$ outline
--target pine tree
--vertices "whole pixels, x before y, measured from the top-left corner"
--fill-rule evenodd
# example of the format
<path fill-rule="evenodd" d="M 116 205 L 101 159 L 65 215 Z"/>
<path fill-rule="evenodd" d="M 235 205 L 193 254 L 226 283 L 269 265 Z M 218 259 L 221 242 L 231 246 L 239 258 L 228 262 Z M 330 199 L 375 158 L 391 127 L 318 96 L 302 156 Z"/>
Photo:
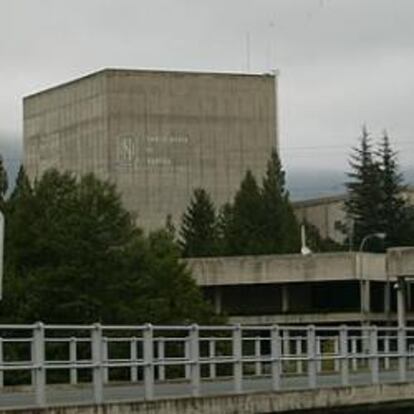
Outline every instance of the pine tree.
<path fill-rule="evenodd" d="M 263 208 L 262 213 L 265 249 L 265 253 L 290 253 L 299 252 L 300 246 L 300 236 L 299 227 L 292 207 L 289 200 L 289 194 L 286 188 L 285 175 L 276 149 L 272 149 L 271 155 L 263 182 L 262 199 Z"/>
<path fill-rule="evenodd" d="M 231 234 L 233 230 L 233 207 L 231 203 L 225 203 L 221 208 L 218 215 L 217 223 L 218 241 L 219 241 L 218 248 L 218 254 L 226 256 L 228 255 L 232 255 L 233 253 L 231 244 L 235 237 Z"/>
<path fill-rule="evenodd" d="M 227 249 L 227 254 L 236 255 L 259 254 L 263 252 L 263 231 L 262 208 L 262 201 L 260 189 L 255 178 L 249 169 L 246 173 L 238 191 L 235 196 L 232 207 L 227 206 L 225 213 L 227 222 L 224 227 L 224 243 Z"/>
<path fill-rule="evenodd" d="M 354 148 L 350 161 L 351 172 L 347 174 L 351 180 L 346 183 L 348 198 L 344 205 L 348 216 L 353 222 L 353 243 L 354 247 L 359 245 L 364 237 L 371 234 L 384 231 L 381 213 L 381 207 L 383 199 L 382 183 L 381 185 L 382 176 L 379 163 L 375 160 L 370 136 L 366 128 L 367 127 L 363 127 L 359 148 Z"/>
<path fill-rule="evenodd" d="M 378 154 L 381 172 L 382 202 L 380 205 L 380 210 L 381 230 L 387 235 L 386 244 L 388 247 L 411 244 L 413 240 L 413 230 L 410 217 L 410 209 L 406 201 L 403 197 L 403 192 L 405 189 L 403 176 L 399 168 L 396 152 L 392 149 L 388 135 L 385 131 L 379 149 Z"/>
<path fill-rule="evenodd" d="M 199 257 L 212 256 L 217 253 L 218 240 L 217 219 L 215 207 L 208 193 L 203 189 L 199 188 L 194 190 L 193 196 L 187 209 L 182 218 L 182 222 L 180 232 L 180 243 L 184 257 Z"/>
<path fill-rule="evenodd" d="M 0 209 L 4 209 L 4 207 L 5 199 L 8 188 L 8 177 L 6 169 L 4 164 L 2 155 L 0 153 Z"/>

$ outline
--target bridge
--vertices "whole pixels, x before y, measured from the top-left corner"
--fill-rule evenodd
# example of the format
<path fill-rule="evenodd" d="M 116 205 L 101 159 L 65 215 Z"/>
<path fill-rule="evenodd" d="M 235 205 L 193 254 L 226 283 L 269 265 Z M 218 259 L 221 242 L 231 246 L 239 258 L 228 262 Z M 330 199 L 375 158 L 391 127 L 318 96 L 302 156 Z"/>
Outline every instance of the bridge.
<path fill-rule="evenodd" d="M 114 411 L 171 413 L 284 412 L 295 409 L 410 400 L 414 394 L 414 328 L 378 326 L 246 326 L 236 325 L 214 326 L 168 326 L 50 325 L 38 323 L 31 325 L 0 325 L 0 411 L 38 409 L 47 408 L 49 412 L 76 407 L 76 412 L 93 412 L 97 407 L 116 407 Z"/>

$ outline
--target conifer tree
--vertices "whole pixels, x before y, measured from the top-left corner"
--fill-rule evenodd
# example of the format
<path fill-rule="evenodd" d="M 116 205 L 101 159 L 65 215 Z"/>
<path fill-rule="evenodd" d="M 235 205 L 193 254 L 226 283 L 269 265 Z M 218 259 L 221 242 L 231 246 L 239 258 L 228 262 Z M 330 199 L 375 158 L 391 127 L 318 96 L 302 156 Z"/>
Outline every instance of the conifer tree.
<path fill-rule="evenodd" d="M 180 233 L 181 238 L 180 243 L 184 257 L 199 257 L 212 256 L 217 253 L 218 240 L 217 223 L 217 219 L 215 207 L 208 193 L 203 189 L 199 188 L 194 190 L 193 196 L 187 209 L 182 218 Z"/>
<path fill-rule="evenodd" d="M 350 161 L 351 171 L 347 174 L 350 179 L 346 184 L 348 194 L 348 198 L 344 205 L 348 216 L 353 222 L 353 243 L 354 247 L 359 245 L 363 238 L 367 235 L 383 231 L 383 223 L 380 210 L 383 199 L 383 194 L 381 182 L 382 178 L 381 171 L 379 163 L 375 160 L 371 139 L 366 127 L 363 127 L 359 147 L 353 149 Z"/>
<path fill-rule="evenodd" d="M 263 252 L 263 234 L 262 203 L 261 192 L 256 180 L 251 171 L 249 169 L 246 173 L 238 191 L 235 196 L 232 207 L 227 206 L 225 211 L 227 222 L 224 227 L 224 234 L 225 244 L 228 250 L 228 254 L 236 255 L 255 254 L 259 254 Z"/>
<path fill-rule="evenodd" d="M 5 199 L 8 188 L 8 177 L 6 169 L 4 164 L 2 155 L 0 153 L 0 209 L 4 209 L 4 207 Z"/>
<path fill-rule="evenodd" d="M 386 234 L 386 244 L 388 247 L 408 244 L 412 243 L 413 230 L 410 217 L 410 208 L 403 196 L 403 192 L 405 189 L 403 176 L 399 168 L 396 152 L 392 149 L 388 135 L 385 131 L 380 145 L 378 154 L 381 172 L 381 176 L 382 202 L 380 206 L 381 231 Z"/>
<path fill-rule="evenodd" d="M 263 181 L 262 198 L 263 209 L 262 212 L 263 227 L 264 233 L 265 253 L 292 253 L 299 252 L 300 246 L 300 238 L 299 227 L 292 207 L 289 200 L 289 194 L 285 186 L 285 175 L 276 149 L 273 149 L 267 165 L 266 173 Z"/>
<path fill-rule="evenodd" d="M 30 187 L 22 169 L 19 182 L 7 207 L 6 258 L 6 268 L 3 299 L 0 304 L 0 321 L 9 323 L 43 321 L 47 323 L 90 323 L 98 321 L 114 324 L 158 323 L 179 323 L 206 322 L 212 314 L 201 293 L 184 264 L 180 261 L 178 248 L 165 230 L 148 236 L 134 226 L 132 217 L 122 206 L 121 199 L 113 184 L 98 179 L 91 174 L 78 178 L 70 173 L 60 173 L 55 170 L 47 171 Z"/>

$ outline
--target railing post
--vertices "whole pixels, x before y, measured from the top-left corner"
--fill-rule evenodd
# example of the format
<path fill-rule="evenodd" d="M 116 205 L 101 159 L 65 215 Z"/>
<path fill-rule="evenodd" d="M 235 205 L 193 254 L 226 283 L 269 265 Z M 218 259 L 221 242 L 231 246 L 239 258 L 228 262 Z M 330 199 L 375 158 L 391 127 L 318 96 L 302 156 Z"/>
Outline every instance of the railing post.
<path fill-rule="evenodd" d="M 193 324 L 191 328 L 190 337 L 190 355 L 191 361 L 190 359 L 191 385 L 191 394 L 195 397 L 200 395 L 200 375 L 199 352 L 199 328 L 197 324 Z"/>
<path fill-rule="evenodd" d="M 76 338 L 72 337 L 71 339 L 70 337 L 69 348 L 69 357 L 71 364 L 76 364 L 77 362 L 77 345 Z M 77 368 L 75 367 L 71 367 L 70 370 L 70 383 L 73 385 L 77 384 Z"/>
<path fill-rule="evenodd" d="M 386 335 L 384 338 L 384 353 L 387 355 L 390 353 L 390 342 L 389 333 L 386 333 Z M 389 370 L 390 368 L 390 360 L 389 356 L 385 356 L 384 365 L 385 370 Z"/>
<path fill-rule="evenodd" d="M 399 378 L 401 382 L 405 382 L 407 378 L 407 368 L 406 363 L 407 359 L 406 357 L 407 353 L 406 338 L 406 332 L 404 328 L 399 326 L 398 331 L 398 354 Z"/>
<path fill-rule="evenodd" d="M 302 357 L 302 340 L 301 338 L 297 338 L 296 341 L 296 357 Z M 297 360 L 296 363 L 296 370 L 297 374 L 302 374 L 303 372 L 303 361 L 301 360 Z"/>
<path fill-rule="evenodd" d="M 317 356 L 321 357 L 323 353 L 323 348 L 322 339 L 318 337 L 317 336 L 315 345 L 316 347 L 316 356 Z M 322 359 L 318 359 L 316 362 L 316 369 L 318 373 L 322 372 L 323 370 L 322 363 Z"/>
<path fill-rule="evenodd" d="M 102 359 L 103 363 L 107 364 L 109 361 L 109 357 L 108 346 L 109 348 L 108 342 L 108 338 L 103 336 L 102 341 Z M 109 367 L 105 366 L 103 369 L 103 378 L 104 384 L 108 384 L 109 382 Z"/>
<path fill-rule="evenodd" d="M 352 369 L 353 371 L 357 371 L 358 369 L 358 361 L 356 357 L 357 351 L 357 340 L 356 338 L 352 338 L 351 343 L 351 351 L 353 356 L 352 359 Z"/>
<path fill-rule="evenodd" d="M 190 336 L 187 338 L 185 338 L 184 345 L 184 356 L 187 361 L 190 360 Z M 185 379 L 189 380 L 191 376 L 191 366 L 188 364 L 186 364 L 184 368 L 185 372 Z"/>
<path fill-rule="evenodd" d="M 280 334 L 279 328 L 277 326 L 273 326 L 271 332 L 271 360 L 272 382 L 272 389 L 275 391 L 280 390 L 281 386 L 282 362 L 282 350 Z"/>
<path fill-rule="evenodd" d="M 3 365 L 4 360 L 3 355 L 3 340 L 4 339 L 0 338 L 0 365 Z M 4 387 L 4 372 L 1 368 L 0 373 L 0 388 Z"/>
<path fill-rule="evenodd" d="M 376 326 L 372 326 L 370 330 L 370 362 L 372 381 L 373 384 L 378 384 L 379 382 L 379 368 L 378 345 L 378 331 Z"/>
<path fill-rule="evenodd" d="M 38 322 L 35 327 L 33 331 L 33 353 L 34 375 L 35 388 L 36 404 L 39 406 L 45 406 L 46 402 L 46 395 L 45 391 L 46 383 L 45 356 L 45 331 L 43 323 Z"/>
<path fill-rule="evenodd" d="M 103 388 L 102 355 L 102 329 L 101 324 L 97 323 L 93 326 L 91 338 L 92 351 L 93 373 L 93 386 L 94 398 L 95 404 L 103 404 Z"/>
<path fill-rule="evenodd" d="M 216 355 L 215 348 L 215 342 L 214 340 L 210 340 L 209 343 L 209 358 L 211 359 L 215 359 Z M 216 364 L 213 362 L 209 364 L 209 375 L 211 379 L 215 379 L 216 377 Z"/>
<path fill-rule="evenodd" d="M 242 392 L 242 379 L 243 375 L 242 352 L 242 331 L 241 326 L 242 325 L 238 324 L 234 326 L 233 335 L 233 358 L 234 360 L 233 365 L 234 385 L 234 389 L 236 393 Z"/>
<path fill-rule="evenodd" d="M 161 364 L 165 363 L 164 362 L 165 352 L 165 343 L 164 341 L 161 337 L 158 341 L 157 345 L 158 349 L 157 348 L 158 354 L 158 359 L 160 364 L 158 364 L 158 374 L 159 372 L 158 378 L 161 382 L 165 380 L 165 366 Z"/>
<path fill-rule="evenodd" d="M 154 368 L 153 361 L 154 357 L 153 352 L 153 328 L 151 324 L 147 324 L 144 329 L 143 336 L 144 342 L 143 346 L 144 366 L 144 394 L 146 400 L 150 400 L 154 398 Z"/>
<path fill-rule="evenodd" d="M 349 372 L 348 349 L 348 332 L 346 326 L 342 326 L 340 332 L 339 352 L 341 358 L 340 362 L 341 378 L 341 382 L 342 386 L 349 386 Z"/>
<path fill-rule="evenodd" d="M 316 347 L 316 343 L 315 326 L 309 326 L 307 332 L 307 347 L 308 369 L 308 382 L 309 388 L 315 388 L 316 386 Z"/>
<path fill-rule="evenodd" d="M 334 340 L 334 355 L 337 357 L 339 354 L 339 342 L 337 337 L 335 337 Z M 336 357 L 334 360 L 334 372 L 339 372 L 339 365 L 340 367 L 339 361 Z"/>
<path fill-rule="evenodd" d="M 259 338 L 255 338 L 255 356 L 256 358 L 260 358 L 261 356 L 261 339 Z M 260 376 L 262 373 L 262 365 L 260 361 L 256 361 L 255 366 L 255 374 L 256 376 Z"/>
<path fill-rule="evenodd" d="M 130 346 L 130 359 L 132 364 L 135 364 L 137 361 L 137 341 L 136 337 L 132 337 L 131 339 Z M 135 365 L 131 365 L 130 372 L 130 381 L 134 383 L 138 381 L 138 367 Z"/>

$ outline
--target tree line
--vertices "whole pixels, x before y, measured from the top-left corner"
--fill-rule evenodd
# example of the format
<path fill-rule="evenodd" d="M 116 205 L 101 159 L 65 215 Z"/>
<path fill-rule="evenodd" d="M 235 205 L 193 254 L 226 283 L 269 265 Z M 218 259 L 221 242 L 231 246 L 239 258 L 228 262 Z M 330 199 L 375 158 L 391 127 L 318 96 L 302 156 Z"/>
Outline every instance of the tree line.
<path fill-rule="evenodd" d="M 96 322 L 120 324 L 155 323 L 208 323 L 216 320 L 211 307 L 203 298 L 189 271 L 180 260 L 180 251 L 167 231 L 161 230 L 146 235 L 134 225 L 135 220 L 123 207 L 118 193 L 113 185 L 90 174 L 78 178 L 69 172 L 62 173 L 50 169 L 31 185 L 22 167 L 19 172 L 13 191 L 6 197 L 8 185 L 5 169 L 0 162 L 0 207 L 6 217 L 5 266 L 3 298 L 0 304 L 0 319 L 2 323 L 31 323 L 38 320 L 50 323 L 89 323 Z"/>
<path fill-rule="evenodd" d="M 404 178 L 399 165 L 397 153 L 392 146 L 388 135 L 385 131 L 381 138 L 375 141 L 365 126 L 357 147 L 353 149 L 350 159 L 350 170 L 347 175 L 349 179 L 346 183 L 347 197 L 345 204 L 345 210 L 349 219 L 348 223 L 344 229 L 347 235 L 346 243 L 353 249 L 357 249 L 365 237 L 377 233 L 382 233 L 386 236 L 384 241 L 371 239 L 366 250 L 381 251 L 389 247 L 414 245 L 414 209 L 407 196 L 407 187 L 404 182 Z"/>
<path fill-rule="evenodd" d="M 0 156 L 0 208 L 6 216 L 5 263 L 3 298 L 0 304 L 0 322 L 32 322 L 36 320 L 57 323 L 88 323 L 98 321 L 105 323 L 185 323 L 196 322 L 207 323 L 217 321 L 210 304 L 206 302 L 180 257 L 190 257 L 300 253 L 300 224 L 306 225 L 308 246 L 315 252 L 356 248 L 367 235 L 381 232 L 386 234 L 385 242 L 370 240 L 365 250 L 382 251 L 387 247 L 414 244 L 414 210 L 404 195 L 406 189 L 397 158 L 386 133 L 377 145 L 364 127 L 359 144 L 352 152 L 346 186 L 348 194 L 344 209 L 349 219 L 342 227 L 347 239 L 342 245 L 321 237 L 317 229 L 308 223 L 299 223 L 295 216 L 286 185 L 285 174 L 276 150 L 272 150 L 261 182 L 248 170 L 232 201 L 217 209 L 206 189 L 195 189 L 193 196 L 182 218 L 181 226 L 176 236 L 170 217 L 165 228 L 148 234 L 135 226 L 135 219 L 123 206 L 115 186 L 90 174 L 77 178 L 73 173 L 49 170 L 31 184 L 22 167 L 11 192 L 9 188 L 7 174 Z"/>
<path fill-rule="evenodd" d="M 323 239 L 316 228 L 309 223 L 299 223 L 295 215 L 286 186 L 285 173 L 276 149 L 272 149 L 269 160 L 260 185 L 251 171 L 247 170 L 238 190 L 235 195 L 232 203 L 227 203 L 219 209 L 215 206 L 211 197 L 205 189 L 201 188 L 195 189 L 192 198 L 183 216 L 178 239 L 184 257 L 198 257 L 215 256 L 299 253 L 301 248 L 300 225 L 304 224 L 306 228 L 309 247 L 316 251 L 338 250 L 342 247 L 329 239 Z"/>
<path fill-rule="evenodd" d="M 385 240 L 369 238 L 365 247 L 367 251 L 384 252 L 388 247 L 414 245 L 414 208 L 406 197 L 407 188 L 399 166 L 397 153 L 392 147 L 387 132 L 376 142 L 364 126 L 358 145 L 352 151 L 349 161 L 350 170 L 346 173 L 347 179 L 345 185 L 347 196 L 344 204 L 345 222 L 339 224 L 344 236 L 343 244 L 336 242 L 329 238 L 322 238 L 317 228 L 308 222 L 299 223 L 295 216 L 286 186 L 285 174 L 276 150 L 272 151 L 262 182 L 259 184 L 251 171 L 247 171 L 241 184 L 232 202 L 217 208 L 206 190 L 201 188 L 195 190 L 192 198 L 182 218 L 178 239 L 184 257 L 300 253 L 300 225 L 305 225 L 308 247 L 315 252 L 322 252 L 344 250 L 358 250 L 365 237 L 380 233 L 385 234 Z"/>

